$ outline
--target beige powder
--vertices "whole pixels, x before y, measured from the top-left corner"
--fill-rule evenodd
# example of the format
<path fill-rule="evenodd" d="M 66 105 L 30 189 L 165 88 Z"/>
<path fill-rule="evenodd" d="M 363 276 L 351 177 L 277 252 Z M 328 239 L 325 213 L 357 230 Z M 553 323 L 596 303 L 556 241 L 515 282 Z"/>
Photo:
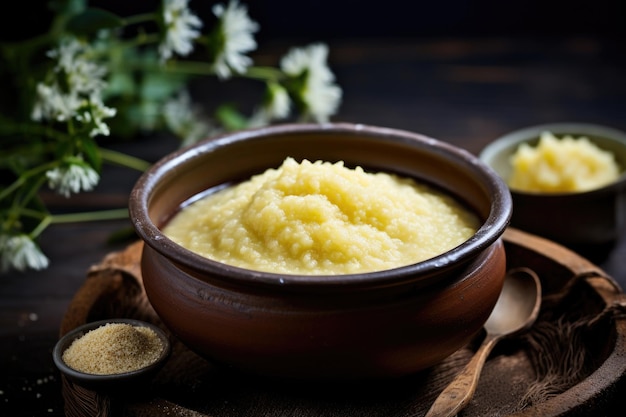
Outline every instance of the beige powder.
<path fill-rule="evenodd" d="M 69 367 L 85 373 L 101 375 L 117 374 L 137 370 L 155 363 L 161 354 L 164 347 L 157 334 L 150 328 L 122 323 L 107 323 L 87 333 L 73 342 L 64 352 L 62 359 Z"/>

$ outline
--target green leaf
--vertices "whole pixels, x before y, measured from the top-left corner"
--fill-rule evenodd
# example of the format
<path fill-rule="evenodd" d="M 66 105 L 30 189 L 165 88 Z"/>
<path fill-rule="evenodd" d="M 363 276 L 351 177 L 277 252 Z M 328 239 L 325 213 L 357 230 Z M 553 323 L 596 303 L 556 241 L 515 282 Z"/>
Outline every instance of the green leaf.
<path fill-rule="evenodd" d="M 130 73 L 115 72 L 111 74 L 106 89 L 103 94 L 105 99 L 110 97 L 125 96 L 130 96 L 134 94 L 136 89 L 136 84 L 133 79 Z"/>
<path fill-rule="evenodd" d="M 92 138 L 89 138 L 82 141 L 82 152 L 83 150 L 85 160 L 97 171 L 100 171 L 102 163 L 100 154 L 98 146 Z"/>
<path fill-rule="evenodd" d="M 123 20 L 116 15 L 105 10 L 94 8 L 89 8 L 84 12 L 73 17 L 67 22 L 67 30 L 77 36 L 94 34 L 103 29 L 110 29 L 120 27 L 123 25 Z"/>
<path fill-rule="evenodd" d="M 182 75 L 151 73 L 147 73 L 142 81 L 140 94 L 143 101 L 153 101 L 162 102 L 169 98 L 176 92 L 185 86 L 186 77 Z"/>
<path fill-rule="evenodd" d="M 58 142 L 54 149 L 54 154 L 56 159 L 63 159 L 65 156 L 74 154 L 74 144 L 73 140 L 63 140 Z"/>
<path fill-rule="evenodd" d="M 53 11 L 58 15 L 72 15 L 81 12 L 85 10 L 87 6 L 87 0 L 51 0 L 48 4 L 49 8 Z"/>
<path fill-rule="evenodd" d="M 216 117 L 223 126 L 228 130 L 237 130 L 245 128 L 247 125 L 247 119 L 235 108 L 233 106 L 228 104 L 225 104 L 218 107 L 216 111 Z"/>

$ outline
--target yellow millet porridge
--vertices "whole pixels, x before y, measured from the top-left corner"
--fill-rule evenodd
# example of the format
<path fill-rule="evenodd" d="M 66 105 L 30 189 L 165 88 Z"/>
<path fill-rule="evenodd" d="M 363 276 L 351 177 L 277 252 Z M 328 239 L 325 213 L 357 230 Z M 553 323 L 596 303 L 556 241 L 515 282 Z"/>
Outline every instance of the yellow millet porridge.
<path fill-rule="evenodd" d="M 512 188 L 521 191 L 546 192 L 576 192 L 592 190 L 601 187 L 617 180 L 620 174 L 620 170 L 612 153 L 601 149 L 585 137 L 575 138 L 571 136 L 564 136 L 559 139 L 549 132 L 544 132 L 540 137 L 539 143 L 534 147 L 527 144 L 521 144 L 511 158 L 512 172 L 507 184 Z"/>
<path fill-rule="evenodd" d="M 224 263 L 249 269 L 290 274 L 327 275 L 369 272 L 397 267 L 425 260 L 448 251 L 470 238 L 480 226 L 478 218 L 451 197 L 423 184 L 385 173 L 368 173 L 361 168 L 349 169 L 341 162 L 334 163 L 304 160 L 300 163 L 288 157 L 280 167 L 252 177 L 247 181 L 211 194 L 183 208 L 164 228 L 164 233 L 179 244 L 199 254 Z"/>

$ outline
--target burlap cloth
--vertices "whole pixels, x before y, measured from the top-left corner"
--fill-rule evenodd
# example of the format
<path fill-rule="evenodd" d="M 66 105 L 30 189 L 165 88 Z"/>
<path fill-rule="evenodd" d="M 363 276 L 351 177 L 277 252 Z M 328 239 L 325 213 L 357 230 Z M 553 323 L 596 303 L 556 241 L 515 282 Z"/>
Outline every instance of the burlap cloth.
<path fill-rule="evenodd" d="M 626 389 L 626 298 L 617 284 L 599 268 L 585 259 L 554 243 L 510 228 L 504 235 L 508 268 L 526 267 L 536 272 L 542 280 L 543 301 L 540 317 L 531 330 L 515 338 L 502 341 L 493 351 L 483 369 L 477 390 L 470 404 L 461 412 L 461 416 L 550 416 L 565 415 L 596 416 L 625 414 L 619 391 Z M 423 416 L 439 393 L 465 365 L 480 342 L 479 338 L 431 369 L 424 372 L 397 380 L 363 384 L 327 384 L 270 380 L 218 368 L 189 350 L 172 335 L 172 353 L 167 363 L 151 382 L 123 394 L 112 395 L 88 390 L 64 378 L 63 391 L 66 416 L 209 416 L 213 417 L 248 416 L 381 416 L 388 417 Z M 84 284 L 75 296 L 64 317 L 60 331 L 61 336 L 84 322 L 121 317 L 141 319 L 163 326 L 146 298 L 139 265 L 142 243 L 138 241 L 120 252 L 113 253 L 91 268 Z"/>

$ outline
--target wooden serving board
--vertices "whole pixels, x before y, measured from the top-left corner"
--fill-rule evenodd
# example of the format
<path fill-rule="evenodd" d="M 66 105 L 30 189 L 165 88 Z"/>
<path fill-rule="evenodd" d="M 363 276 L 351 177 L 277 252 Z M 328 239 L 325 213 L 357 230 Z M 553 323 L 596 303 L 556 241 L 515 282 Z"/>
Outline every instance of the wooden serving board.
<path fill-rule="evenodd" d="M 623 415 L 626 408 L 626 297 L 612 278 L 594 264 L 556 243 L 510 228 L 504 235 L 508 268 L 526 267 L 535 271 L 543 281 L 543 304 L 539 319 L 530 331 L 517 338 L 501 342 L 491 354 L 483 370 L 475 396 L 460 416 L 594 416 Z M 465 365 L 480 342 L 479 338 L 429 370 L 404 378 L 359 384 L 275 380 L 219 368 L 196 355 L 172 336 L 173 348 L 171 357 L 153 381 L 132 391 L 114 396 L 85 389 L 64 378 L 63 390 L 66 416 L 191 416 L 229 417 L 255 416 L 334 417 L 373 416 L 396 417 L 423 416 L 439 393 Z M 60 336 L 86 322 L 111 318 L 125 317 L 146 320 L 163 326 L 147 299 L 143 288 L 139 263 L 142 243 L 138 241 L 120 252 L 113 253 L 91 268 L 83 285 L 75 295 L 63 319 Z"/>

